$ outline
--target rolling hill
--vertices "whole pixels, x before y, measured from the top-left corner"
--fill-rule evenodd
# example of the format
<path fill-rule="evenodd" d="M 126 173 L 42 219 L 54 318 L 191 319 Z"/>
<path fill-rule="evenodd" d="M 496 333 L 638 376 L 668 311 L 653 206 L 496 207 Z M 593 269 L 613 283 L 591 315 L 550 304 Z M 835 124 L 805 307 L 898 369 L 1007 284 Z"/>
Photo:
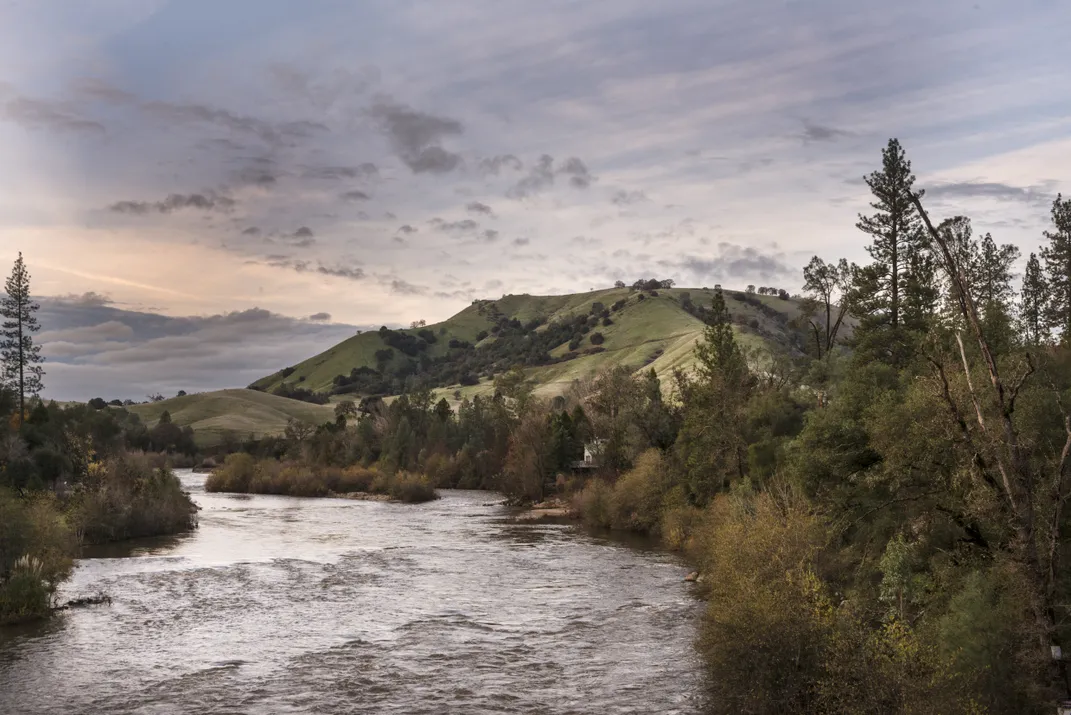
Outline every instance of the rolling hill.
<path fill-rule="evenodd" d="M 318 425 L 333 418 L 333 406 L 319 405 L 247 389 L 229 389 L 212 392 L 186 395 L 157 402 L 130 406 L 128 410 L 139 415 L 150 428 L 157 423 L 164 411 L 168 411 L 174 424 L 192 427 L 198 444 L 207 447 L 218 445 L 228 433 L 245 440 L 251 433 L 257 437 L 281 434 L 290 418 Z"/>
<path fill-rule="evenodd" d="M 507 295 L 495 301 L 478 301 L 441 323 L 402 330 L 381 330 L 362 333 L 300 363 L 258 380 L 249 387 L 271 393 L 298 389 L 335 395 L 396 394 L 406 375 L 417 373 L 432 381 L 444 395 L 489 393 L 493 388 L 491 376 L 519 363 L 537 386 L 537 394 L 550 396 L 564 392 L 572 382 L 619 364 L 635 369 L 650 366 L 664 378 L 677 368 L 687 369 L 694 361 L 693 347 L 705 328 L 702 315 L 713 299 L 713 289 L 679 288 L 638 291 L 625 287 L 558 296 Z M 774 345 L 798 352 L 804 338 L 790 324 L 799 315 L 799 300 L 725 290 L 724 294 L 740 343 L 751 346 Z"/>

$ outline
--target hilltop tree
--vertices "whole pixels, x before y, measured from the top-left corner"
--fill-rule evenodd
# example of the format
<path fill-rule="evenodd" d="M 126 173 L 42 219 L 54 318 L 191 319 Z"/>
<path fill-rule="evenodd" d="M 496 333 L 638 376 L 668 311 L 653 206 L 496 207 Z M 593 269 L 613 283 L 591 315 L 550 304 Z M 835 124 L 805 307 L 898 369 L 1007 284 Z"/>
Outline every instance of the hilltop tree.
<path fill-rule="evenodd" d="M 1045 342 L 1048 332 L 1046 321 L 1047 306 L 1049 293 L 1046 278 L 1036 254 L 1031 253 L 1027 262 L 1024 275 L 1019 306 L 1019 319 L 1027 344 L 1037 346 Z"/>
<path fill-rule="evenodd" d="M 857 274 L 860 297 L 860 311 L 864 318 L 864 328 L 887 326 L 897 330 L 902 324 L 906 289 L 913 255 L 920 250 L 920 222 L 912 204 L 912 189 L 915 179 L 911 171 L 911 165 L 898 141 L 895 137 L 882 152 L 883 168 L 863 178 L 875 196 L 871 206 L 876 212 L 869 216 L 859 215 L 857 227 L 873 239 L 867 250 L 874 262 Z"/>
<path fill-rule="evenodd" d="M 1045 264 L 1050 300 L 1046 311 L 1048 325 L 1060 332 L 1062 341 L 1066 342 L 1071 341 L 1071 197 L 1063 199 L 1062 195 L 1057 195 L 1051 210 L 1052 222 L 1055 230 L 1043 232 L 1050 244 L 1041 250 Z"/>
<path fill-rule="evenodd" d="M 807 317 L 814 336 L 818 360 L 829 356 L 836 343 L 838 332 L 851 305 L 850 290 L 853 272 L 846 259 L 842 259 L 837 263 L 827 263 L 815 255 L 804 269 L 804 290 L 810 294 L 801 307 L 801 312 Z M 814 316 L 816 312 L 824 312 L 824 323 L 816 322 Z"/>
<path fill-rule="evenodd" d="M 39 346 L 35 345 L 32 337 L 40 328 L 36 315 L 39 305 L 32 301 L 30 293 L 30 276 L 20 252 L 5 286 L 6 295 L 0 301 L 0 314 L 4 319 L 0 339 L 0 359 L 3 367 L 4 379 L 18 391 L 20 416 L 25 415 L 25 399 L 27 395 L 37 396 L 43 388 L 43 358 Z"/>

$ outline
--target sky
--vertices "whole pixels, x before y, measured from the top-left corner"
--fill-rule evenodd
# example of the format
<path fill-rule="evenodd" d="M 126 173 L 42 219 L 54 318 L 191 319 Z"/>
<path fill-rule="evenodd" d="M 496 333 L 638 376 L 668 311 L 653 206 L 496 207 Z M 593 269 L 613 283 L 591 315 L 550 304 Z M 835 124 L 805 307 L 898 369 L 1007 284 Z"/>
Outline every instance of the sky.
<path fill-rule="evenodd" d="M 1057 191 L 1071 192 L 1071 74 L 1065 65 L 1071 6 L 1063 0 L 902 0 L 585 0 L 365 0 L 6 0 L 0 10 L 0 266 L 24 253 L 42 309 L 47 395 L 59 398 L 130 397 L 240 385 L 322 350 L 361 328 L 445 319 L 477 298 L 578 292 L 644 277 L 672 278 L 684 286 L 765 284 L 800 291 L 802 266 L 814 255 L 864 262 L 866 239 L 854 224 L 869 202 L 862 176 L 879 167 L 881 149 L 893 135 L 905 146 L 934 218 L 967 214 L 978 231 L 1035 252 Z"/>

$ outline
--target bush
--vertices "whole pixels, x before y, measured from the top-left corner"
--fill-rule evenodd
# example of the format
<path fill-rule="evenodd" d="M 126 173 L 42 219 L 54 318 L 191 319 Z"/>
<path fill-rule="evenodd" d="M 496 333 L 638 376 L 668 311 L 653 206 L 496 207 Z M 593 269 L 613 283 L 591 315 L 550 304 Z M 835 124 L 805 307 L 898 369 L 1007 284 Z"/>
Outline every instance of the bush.
<path fill-rule="evenodd" d="M 592 478 L 582 490 L 573 497 L 571 505 L 572 511 L 576 514 L 589 526 L 601 528 L 609 528 L 612 524 L 612 510 L 611 501 L 613 493 L 613 488 L 600 478 Z"/>
<path fill-rule="evenodd" d="M 244 453 L 235 453 L 227 456 L 223 466 L 215 471 L 206 479 L 205 490 L 209 492 L 233 492 L 244 493 L 250 491 L 252 482 L 257 474 L 257 462 L 251 455 Z"/>
<path fill-rule="evenodd" d="M 664 496 L 670 487 L 670 477 L 660 450 L 650 449 L 638 456 L 634 468 L 620 477 L 615 484 L 610 500 L 611 524 L 612 528 L 647 533 L 657 532 L 660 521 Z"/>
<path fill-rule="evenodd" d="M 591 334 L 590 338 L 590 342 L 594 345 L 598 346 L 604 343 L 605 339 L 602 333 L 596 332 Z"/>
<path fill-rule="evenodd" d="M 26 621 L 48 616 L 51 609 L 53 597 L 58 584 L 69 576 L 73 563 L 72 558 L 76 551 L 76 540 L 54 497 L 50 494 L 21 497 L 9 490 L 0 487 L 0 625 Z"/>
<path fill-rule="evenodd" d="M 399 472 L 386 481 L 388 485 L 387 491 L 392 498 L 405 503 L 420 503 L 434 500 L 440 498 L 427 478 L 421 475 L 404 472 Z"/>
<path fill-rule="evenodd" d="M 284 462 L 269 458 L 258 461 L 248 454 L 238 453 L 228 456 L 224 465 L 206 479 L 205 491 L 285 495 L 299 497 L 323 497 L 335 494 L 367 493 L 386 494 L 399 501 L 418 502 L 438 498 L 433 485 L 427 477 L 402 473 L 391 477 L 377 470 L 355 465 L 347 467 L 309 465 L 298 462 Z"/>
<path fill-rule="evenodd" d="M 121 455 L 104 463 L 91 464 L 86 478 L 72 497 L 70 512 L 72 526 L 86 543 L 104 543 L 126 539 L 178 533 L 195 527 L 197 508 L 182 489 L 180 481 L 167 466 L 155 467 L 148 458 L 138 455 Z"/>

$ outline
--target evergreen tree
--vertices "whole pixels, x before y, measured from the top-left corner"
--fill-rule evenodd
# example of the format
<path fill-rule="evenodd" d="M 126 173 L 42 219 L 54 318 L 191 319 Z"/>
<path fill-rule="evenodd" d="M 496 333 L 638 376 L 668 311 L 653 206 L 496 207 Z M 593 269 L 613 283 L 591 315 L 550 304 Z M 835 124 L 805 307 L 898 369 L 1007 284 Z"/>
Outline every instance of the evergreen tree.
<path fill-rule="evenodd" d="M 883 168 L 864 178 L 876 199 L 870 204 L 877 212 L 870 216 L 859 215 L 857 227 L 874 238 L 867 250 L 875 262 L 860 273 L 859 293 L 864 300 L 860 303 L 867 327 L 886 326 L 898 328 L 902 323 L 906 285 L 913 255 L 921 249 L 920 221 L 914 209 L 911 197 L 915 178 L 911 171 L 911 165 L 898 141 L 894 137 L 883 151 Z"/>
<path fill-rule="evenodd" d="M 5 286 L 6 295 L 0 298 L 0 314 L 4 319 L 0 339 L 0 362 L 2 362 L 4 379 L 14 388 L 18 390 L 20 415 L 25 415 L 25 397 L 38 395 L 43 387 L 43 357 L 40 352 L 40 346 L 35 345 L 32 337 L 40 328 L 36 315 L 39 305 L 33 302 L 30 295 L 30 276 L 20 252 Z"/>
<path fill-rule="evenodd" d="M 704 332 L 704 339 L 695 347 L 701 376 L 706 379 L 716 376 L 727 381 L 739 380 L 747 374 L 746 361 L 735 340 L 729 313 L 721 289 L 715 289 L 712 305 L 707 317 L 707 325 Z"/>
<path fill-rule="evenodd" d="M 978 302 L 987 322 L 1002 317 L 1006 318 L 1010 316 L 1013 306 L 1014 290 L 1012 286 L 1013 273 L 1012 268 L 1021 255 L 1019 249 L 1012 244 L 997 245 L 988 232 L 980 241 L 977 271 Z"/>
<path fill-rule="evenodd" d="M 1022 332 L 1028 345 L 1036 346 L 1044 343 L 1048 336 L 1048 329 L 1046 319 L 1049 296 L 1046 278 L 1036 254 L 1031 253 L 1027 262 L 1024 275 L 1019 306 L 1019 319 Z"/>
<path fill-rule="evenodd" d="M 1048 325 L 1060 332 L 1062 341 L 1066 342 L 1071 341 L 1071 197 L 1064 199 L 1059 194 L 1052 207 L 1051 216 L 1055 231 L 1045 231 L 1044 235 L 1049 241 L 1049 245 L 1042 249 L 1042 258 L 1044 259 L 1050 298 L 1046 311 Z"/>

